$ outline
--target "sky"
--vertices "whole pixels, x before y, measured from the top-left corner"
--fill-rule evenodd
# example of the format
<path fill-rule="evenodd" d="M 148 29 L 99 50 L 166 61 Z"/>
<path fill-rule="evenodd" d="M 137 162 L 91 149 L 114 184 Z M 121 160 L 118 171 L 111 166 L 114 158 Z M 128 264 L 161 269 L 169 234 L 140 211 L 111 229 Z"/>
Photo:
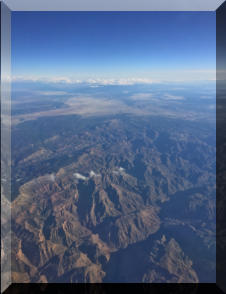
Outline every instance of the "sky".
<path fill-rule="evenodd" d="M 44 79 L 54 81 L 63 79 L 69 82 L 77 80 L 116 80 L 129 81 L 143 80 L 147 82 L 160 81 L 215 80 L 216 56 L 216 12 L 12 12 L 12 73 L 15 80 Z"/>

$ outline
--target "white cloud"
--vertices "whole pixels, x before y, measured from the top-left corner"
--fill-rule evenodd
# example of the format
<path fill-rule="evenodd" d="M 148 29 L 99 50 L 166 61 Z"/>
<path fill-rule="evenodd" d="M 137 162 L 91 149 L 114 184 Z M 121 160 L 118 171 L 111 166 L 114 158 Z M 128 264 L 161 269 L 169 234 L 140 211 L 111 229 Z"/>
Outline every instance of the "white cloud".
<path fill-rule="evenodd" d="M 170 70 L 154 71 L 150 71 L 146 72 L 144 77 L 138 77 L 118 78 L 78 78 L 71 76 L 47 76 L 49 77 L 41 76 L 32 76 L 16 75 L 12 77 L 12 81 L 31 81 L 35 82 L 58 83 L 74 84 L 83 83 L 90 84 L 90 86 L 119 85 L 149 84 L 155 83 L 172 82 L 200 81 L 212 81 L 216 80 L 216 69 L 204 69 L 176 70 L 172 69 Z M 226 71 L 222 70 L 217 71 L 218 75 L 223 75 L 225 79 L 225 72 Z"/>
<path fill-rule="evenodd" d="M 23 82 L 35 82 L 52 83 L 64 83 L 68 84 L 81 83 L 82 81 L 77 79 L 73 79 L 69 77 L 47 77 L 29 76 L 13 76 L 12 79 L 12 81 Z"/>
<path fill-rule="evenodd" d="M 210 108 L 211 110 L 216 108 L 216 105 L 214 104 L 212 104 L 208 106 L 209 110 Z"/>
<path fill-rule="evenodd" d="M 113 172 L 114 174 L 119 175 L 124 175 L 125 173 L 125 169 L 121 167 L 118 167 L 114 169 Z"/>
<path fill-rule="evenodd" d="M 168 94 L 164 94 L 164 98 L 167 100 L 184 100 L 184 97 L 183 96 L 179 96 Z"/>
<path fill-rule="evenodd" d="M 55 174 L 51 173 L 53 174 L 47 174 L 39 178 L 47 181 L 55 182 L 55 177 L 56 179 Z"/>
<path fill-rule="evenodd" d="M 46 96 L 57 96 L 68 95 L 68 93 L 64 91 L 39 91 L 35 93 Z"/>
<path fill-rule="evenodd" d="M 212 99 L 217 98 L 213 96 L 215 95 L 205 95 L 200 97 L 202 99 Z"/>
<path fill-rule="evenodd" d="M 133 100 L 148 100 L 152 99 L 153 94 L 147 93 L 139 93 L 132 95 L 130 98 Z"/>
<path fill-rule="evenodd" d="M 49 176 L 50 180 L 54 182 L 55 180 L 55 175 L 54 174 L 50 174 Z"/>
<path fill-rule="evenodd" d="M 83 83 L 90 84 L 91 87 L 95 87 L 107 85 L 124 85 L 145 84 L 150 84 L 155 82 L 159 82 L 148 78 L 131 78 L 111 79 L 96 78 L 94 79 L 82 79 L 84 80 L 77 79 L 70 77 L 48 77 L 18 76 L 13 76 L 12 81 L 24 82 L 28 81 L 33 82 L 55 83 L 57 83 L 76 84 Z"/>
<path fill-rule="evenodd" d="M 78 179 L 80 179 L 85 181 L 89 179 L 89 178 L 84 176 L 79 173 L 74 173 L 74 176 Z"/>
<path fill-rule="evenodd" d="M 95 173 L 92 169 L 89 174 L 91 179 L 91 177 L 99 177 L 102 175 Z"/>
<path fill-rule="evenodd" d="M 143 84 L 151 84 L 158 81 L 151 80 L 153 79 L 143 78 L 126 78 L 128 79 L 122 78 L 124 79 L 100 79 L 92 80 L 93 84 L 94 83 L 105 85 L 126 85 Z M 88 81 L 89 83 L 89 80 Z"/>
<path fill-rule="evenodd" d="M 95 88 L 104 87 L 102 85 L 90 85 L 90 88 Z"/>
<path fill-rule="evenodd" d="M 79 180 L 88 181 L 90 178 L 95 177 L 99 177 L 102 175 L 95 173 L 92 169 L 89 174 L 89 177 L 87 177 L 79 173 L 74 173 L 73 175 Z"/>

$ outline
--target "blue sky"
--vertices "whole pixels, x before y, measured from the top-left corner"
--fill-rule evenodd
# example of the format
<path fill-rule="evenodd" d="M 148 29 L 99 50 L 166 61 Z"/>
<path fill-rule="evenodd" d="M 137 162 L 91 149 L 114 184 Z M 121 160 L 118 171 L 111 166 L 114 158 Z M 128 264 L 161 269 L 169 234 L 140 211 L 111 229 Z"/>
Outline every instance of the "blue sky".
<path fill-rule="evenodd" d="M 203 80 L 214 79 L 216 63 L 216 23 L 215 12 L 13 12 L 12 17 L 12 72 L 14 77 L 33 78 L 49 78 L 53 79 L 61 77 L 84 80 L 89 79 L 133 79 L 168 80 Z"/>

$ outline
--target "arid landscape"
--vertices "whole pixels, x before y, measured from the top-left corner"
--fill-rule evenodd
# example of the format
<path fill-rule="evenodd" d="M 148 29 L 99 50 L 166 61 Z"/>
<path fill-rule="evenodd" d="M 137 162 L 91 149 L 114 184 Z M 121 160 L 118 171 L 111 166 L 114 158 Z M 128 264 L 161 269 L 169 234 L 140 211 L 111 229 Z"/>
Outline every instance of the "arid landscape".
<path fill-rule="evenodd" d="M 68 115 L 35 116 L 31 119 L 13 125 L 12 140 L 13 150 L 12 157 L 13 193 L 12 224 L 13 234 L 12 269 L 14 282 L 141 282 L 149 283 L 170 282 L 180 283 L 213 282 L 215 267 L 215 136 L 214 119 L 193 119 L 198 115 L 194 112 L 192 119 L 183 119 L 159 113 L 142 115 L 131 113 L 96 113 L 92 115 L 72 115 L 69 107 Z M 145 100 L 148 109 L 150 101 Z"/>
<path fill-rule="evenodd" d="M 11 103 L 6 104 L 12 115 L 3 113 L 4 124 L 11 127 L 11 155 L 6 143 L 4 165 L 11 168 L 11 199 L 4 199 L 5 206 L 11 209 L 12 215 L 10 219 L 4 211 L 3 227 L 5 236 L 9 230 L 7 226 L 11 220 L 12 234 L 12 246 L 11 263 L 8 268 L 15 283 L 216 283 L 216 11 L 20 11 L 12 12 L 12 54 Z M 4 173 L 2 182 L 5 193 L 8 175 Z M 4 240 L 2 253 L 8 245 Z"/>

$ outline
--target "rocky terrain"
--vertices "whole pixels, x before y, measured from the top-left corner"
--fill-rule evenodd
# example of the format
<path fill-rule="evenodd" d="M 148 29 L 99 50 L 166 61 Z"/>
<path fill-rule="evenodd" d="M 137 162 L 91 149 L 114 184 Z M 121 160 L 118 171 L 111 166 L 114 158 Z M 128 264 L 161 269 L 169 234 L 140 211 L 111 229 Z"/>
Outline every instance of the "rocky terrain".
<path fill-rule="evenodd" d="M 214 127 L 210 124 L 158 117 L 122 115 L 83 118 L 74 115 L 50 118 L 46 117 L 16 125 L 13 129 L 12 173 L 13 177 L 12 227 L 13 231 L 12 266 L 13 282 L 89 282 L 93 283 L 108 282 L 174 282 L 179 283 L 214 282 L 215 276 L 215 137 Z"/>

